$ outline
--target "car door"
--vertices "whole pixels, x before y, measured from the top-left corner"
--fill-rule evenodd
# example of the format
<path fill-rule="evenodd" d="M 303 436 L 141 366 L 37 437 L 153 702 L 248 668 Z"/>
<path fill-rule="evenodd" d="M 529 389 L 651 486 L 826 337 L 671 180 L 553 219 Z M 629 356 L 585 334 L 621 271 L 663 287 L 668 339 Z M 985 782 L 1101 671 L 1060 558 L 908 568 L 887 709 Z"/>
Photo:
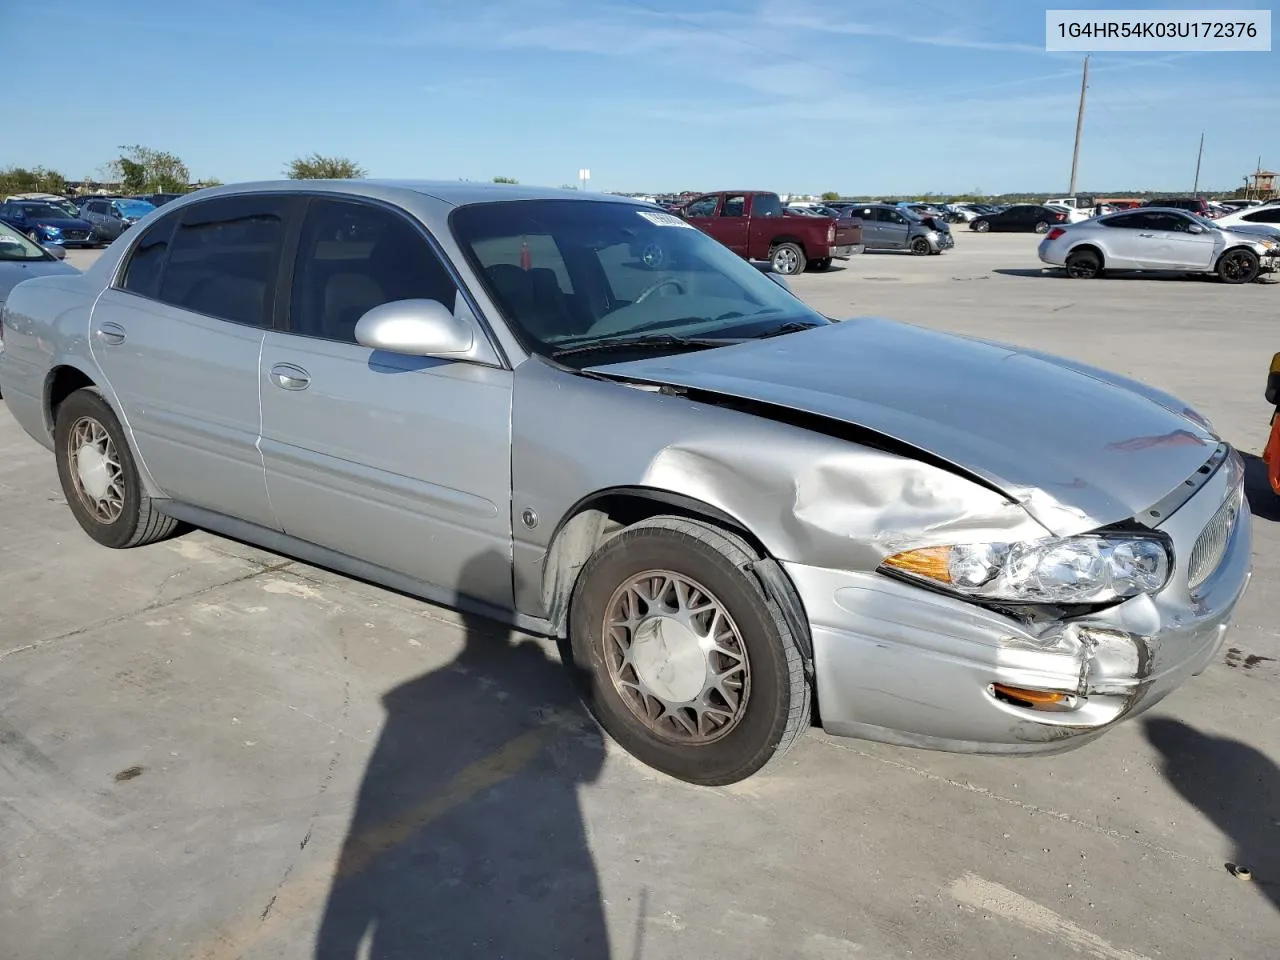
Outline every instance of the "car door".
<path fill-rule="evenodd" d="M 704 232 L 719 240 L 720 236 L 719 218 L 717 216 L 720 206 L 721 195 L 717 194 L 701 196 L 687 204 L 684 209 L 685 218 L 693 225 Z"/>
<path fill-rule="evenodd" d="M 1152 257 L 1155 264 L 1166 269 L 1209 270 L 1212 266 L 1217 247 L 1216 232 L 1204 227 L 1189 216 L 1182 213 L 1161 212 L 1149 214 L 1154 245 Z M 1193 232 L 1192 226 L 1201 228 Z"/>
<path fill-rule="evenodd" d="M 743 258 L 749 255 L 749 221 L 746 194 L 730 194 L 725 196 L 723 203 L 718 210 L 715 237 Z"/>
<path fill-rule="evenodd" d="M 98 299 L 92 311 L 90 347 L 120 405 L 141 459 L 165 494 L 183 503 L 278 530 L 268 498 L 263 459 L 259 450 L 259 358 L 267 326 L 271 320 L 282 253 L 294 201 L 291 197 L 253 193 L 209 199 L 173 212 L 150 225 L 127 256 L 115 282 Z"/>
<path fill-rule="evenodd" d="M 1107 230 L 1102 238 L 1104 245 L 1104 260 L 1109 268 L 1124 269 L 1143 269 L 1152 266 L 1150 245 L 1152 226 L 1145 211 L 1137 211 L 1128 213 L 1110 216 L 1098 221 Z"/>
<path fill-rule="evenodd" d="M 86 203 L 83 209 L 83 217 L 90 222 L 95 236 L 108 240 L 114 240 L 117 234 L 111 228 L 106 214 L 107 206 L 105 201 L 93 200 Z"/>
<path fill-rule="evenodd" d="M 876 214 L 881 244 L 881 249 L 901 250 L 907 247 L 910 230 L 910 224 L 907 219 L 899 210 L 887 207 L 882 207 L 876 209 Z"/>
<path fill-rule="evenodd" d="M 868 250 L 882 249 L 881 229 L 883 225 L 877 219 L 878 209 L 868 206 L 850 208 L 849 215 L 862 220 L 862 232 L 864 248 Z"/>
<path fill-rule="evenodd" d="M 423 228 L 400 210 L 346 198 L 317 197 L 310 199 L 299 236 L 281 329 L 268 333 L 261 354 L 262 449 L 271 501 L 287 534 L 445 591 L 459 591 L 468 563 L 481 555 L 511 557 L 511 491 L 510 436 L 512 373 L 497 363 L 409 356 L 377 350 L 357 343 L 354 325 L 365 312 L 384 303 L 409 299 L 435 299 L 476 324 L 476 340 L 489 344 L 457 282 Z M 508 574 L 464 585 L 467 595 L 504 608 L 512 605 L 512 581 Z"/>

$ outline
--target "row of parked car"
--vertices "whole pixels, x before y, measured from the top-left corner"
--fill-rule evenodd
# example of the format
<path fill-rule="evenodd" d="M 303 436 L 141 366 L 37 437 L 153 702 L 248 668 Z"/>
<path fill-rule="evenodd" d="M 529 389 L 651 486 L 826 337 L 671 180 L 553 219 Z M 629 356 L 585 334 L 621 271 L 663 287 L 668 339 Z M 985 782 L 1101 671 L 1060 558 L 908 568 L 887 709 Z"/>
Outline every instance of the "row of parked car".
<path fill-rule="evenodd" d="M 68 198 L 50 194 L 18 194 L 7 198 L 0 206 L 0 221 L 14 227 L 32 240 L 46 247 L 64 249 L 68 247 L 94 247 L 106 245 L 151 211 L 180 195 L 176 194 L 156 194 L 133 196 L 92 194 L 74 198 Z"/>

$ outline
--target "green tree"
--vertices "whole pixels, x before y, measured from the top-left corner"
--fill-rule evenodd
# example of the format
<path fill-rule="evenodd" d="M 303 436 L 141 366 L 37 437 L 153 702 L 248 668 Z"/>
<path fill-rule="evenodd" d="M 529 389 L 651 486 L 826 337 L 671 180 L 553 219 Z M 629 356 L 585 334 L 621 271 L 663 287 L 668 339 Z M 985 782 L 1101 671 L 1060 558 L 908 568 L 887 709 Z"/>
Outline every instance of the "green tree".
<path fill-rule="evenodd" d="M 834 191 L 828 191 L 821 194 L 821 199 L 828 202 L 841 200 L 841 194 Z"/>
<path fill-rule="evenodd" d="M 349 158 L 333 156 L 329 157 L 314 153 L 307 157 L 296 158 L 289 163 L 284 172 L 288 178 L 297 180 L 312 179 L 359 179 L 367 175 L 365 169 L 357 163 Z"/>
<path fill-rule="evenodd" d="M 11 167 L 0 170 L 0 194 L 31 193 L 38 192 L 61 194 L 67 191 L 67 180 L 60 172 L 38 166 L 33 168 Z"/>
<path fill-rule="evenodd" d="M 120 181 L 124 191 L 128 193 L 181 193 L 187 191 L 190 180 L 190 173 L 185 163 L 174 154 L 135 144 L 120 147 L 122 154 L 109 165 L 113 176 Z"/>
<path fill-rule="evenodd" d="M 514 178 L 501 176 L 496 176 L 492 178 L 492 182 L 496 184 L 519 184 L 518 180 Z"/>

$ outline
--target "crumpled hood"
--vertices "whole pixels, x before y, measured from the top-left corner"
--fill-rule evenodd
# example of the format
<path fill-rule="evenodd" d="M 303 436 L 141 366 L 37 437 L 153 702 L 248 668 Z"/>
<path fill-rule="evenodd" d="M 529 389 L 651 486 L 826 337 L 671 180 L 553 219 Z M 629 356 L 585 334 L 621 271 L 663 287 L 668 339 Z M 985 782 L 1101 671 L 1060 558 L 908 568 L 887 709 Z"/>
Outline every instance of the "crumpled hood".
<path fill-rule="evenodd" d="M 783 407 L 857 425 L 922 450 L 980 477 L 1026 507 L 1049 530 L 1064 535 L 1135 517 L 1181 485 L 1213 454 L 1220 440 L 1172 407 L 1176 398 L 1088 367 L 1022 348 L 967 338 L 878 318 L 861 318 L 784 336 L 689 353 L 594 367 L 593 372 L 615 378 L 681 387 Z"/>

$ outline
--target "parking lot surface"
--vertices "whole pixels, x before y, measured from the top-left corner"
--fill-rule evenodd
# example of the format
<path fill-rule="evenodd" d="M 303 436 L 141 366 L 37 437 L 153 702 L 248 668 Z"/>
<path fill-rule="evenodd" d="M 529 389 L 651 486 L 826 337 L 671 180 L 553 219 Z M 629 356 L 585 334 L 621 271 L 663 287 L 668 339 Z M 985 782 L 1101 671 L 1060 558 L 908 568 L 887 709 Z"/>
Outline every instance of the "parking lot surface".
<path fill-rule="evenodd" d="M 697 788 L 653 774 L 606 740 L 576 703 L 550 644 L 200 531 L 138 551 L 108 552 L 81 534 L 63 501 L 52 458 L 0 411 L 0 954 L 5 960 L 470 957 L 946 960 L 1083 957 L 1116 960 L 1275 958 L 1280 940 L 1280 504 L 1251 460 L 1256 576 L 1218 663 L 1149 713 L 1085 748 L 1052 758 L 1020 759 L 945 755 L 810 734 L 776 771 L 726 789 Z M 1034 346 L 1121 371 L 1183 396 L 1246 454 L 1261 452 L 1270 414 L 1261 397 L 1269 357 L 1280 348 L 1280 284 L 1229 287 L 1201 278 L 1069 280 L 1040 271 L 1033 237 L 959 232 L 956 249 L 936 258 L 873 253 L 792 281 L 797 292 L 829 315 L 872 314 Z M 1225 864 L 1247 865 L 1253 880 L 1238 879 Z M 82 267 L 97 254 L 73 252 L 67 259 Z"/>

